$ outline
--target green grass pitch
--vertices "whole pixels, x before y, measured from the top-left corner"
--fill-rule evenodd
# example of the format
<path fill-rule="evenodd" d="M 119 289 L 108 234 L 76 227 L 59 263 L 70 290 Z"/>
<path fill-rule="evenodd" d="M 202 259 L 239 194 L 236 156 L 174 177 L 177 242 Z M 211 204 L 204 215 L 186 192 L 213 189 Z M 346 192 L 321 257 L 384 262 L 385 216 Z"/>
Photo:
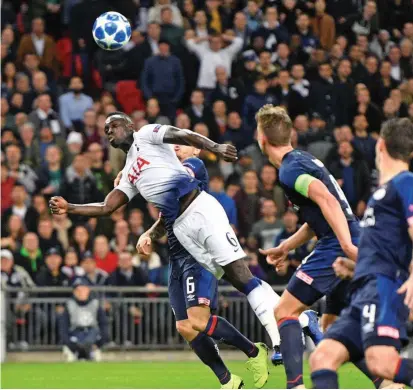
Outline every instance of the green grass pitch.
<path fill-rule="evenodd" d="M 197 362 L 149 362 L 113 362 L 92 363 L 88 362 L 68 363 L 6 363 L 1 365 L 1 389 L 17 388 L 48 389 L 77 388 L 100 388 L 115 389 L 138 388 L 193 388 L 220 388 L 219 384 L 208 368 Z M 352 365 L 346 365 L 340 371 L 339 379 L 341 388 L 375 388 L 369 380 L 365 377 Z M 271 367 L 269 380 L 264 389 L 278 389 L 285 388 L 285 380 L 284 367 Z M 243 362 L 231 361 L 227 363 L 232 372 L 243 377 L 247 388 L 253 388 L 252 377 L 245 367 Z M 310 388 L 309 372 L 307 364 L 305 370 L 305 385 Z"/>

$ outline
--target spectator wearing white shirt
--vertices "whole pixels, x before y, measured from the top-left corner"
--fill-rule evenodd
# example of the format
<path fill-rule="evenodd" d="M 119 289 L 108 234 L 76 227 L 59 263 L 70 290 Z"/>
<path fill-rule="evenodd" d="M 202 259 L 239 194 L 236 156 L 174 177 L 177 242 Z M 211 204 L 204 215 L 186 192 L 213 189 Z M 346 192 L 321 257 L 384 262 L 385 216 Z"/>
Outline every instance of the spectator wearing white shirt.
<path fill-rule="evenodd" d="M 210 94 L 215 87 L 216 83 L 216 76 L 215 71 L 216 67 L 220 66 L 224 67 L 229 75 L 231 74 L 231 66 L 232 62 L 238 53 L 242 48 L 243 44 L 243 40 L 237 37 L 232 37 L 224 34 L 209 37 L 209 46 L 207 47 L 200 43 L 208 38 L 202 38 L 188 39 L 186 43 L 189 50 L 196 54 L 200 61 L 200 67 L 197 85 L 199 88 L 203 89 L 206 96 Z M 231 42 L 229 46 L 223 48 L 223 40 Z"/>
<path fill-rule="evenodd" d="M 69 86 L 70 91 L 60 96 L 59 100 L 60 114 L 62 120 L 66 128 L 73 128 L 80 129 L 80 124 L 83 120 L 84 112 L 93 107 L 93 99 L 82 92 L 84 86 L 81 78 L 76 76 L 71 78 Z"/>
<path fill-rule="evenodd" d="M 161 24 L 161 12 L 164 7 L 167 7 L 171 9 L 173 17 L 172 18 L 172 23 L 179 27 L 183 27 L 183 20 L 182 15 L 179 9 L 176 5 L 172 4 L 170 0 L 158 0 L 155 6 L 149 9 L 148 18 L 149 23 L 154 22 Z"/>

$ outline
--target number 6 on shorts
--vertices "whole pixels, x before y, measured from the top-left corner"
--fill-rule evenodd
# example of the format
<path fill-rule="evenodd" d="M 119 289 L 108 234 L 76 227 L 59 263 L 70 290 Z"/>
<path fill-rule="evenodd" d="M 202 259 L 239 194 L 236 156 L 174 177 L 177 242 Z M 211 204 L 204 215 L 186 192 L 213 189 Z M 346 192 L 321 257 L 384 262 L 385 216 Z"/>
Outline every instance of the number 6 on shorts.
<path fill-rule="evenodd" d="M 186 279 L 186 286 L 187 294 L 193 294 L 195 291 L 195 284 L 192 276 Z"/>

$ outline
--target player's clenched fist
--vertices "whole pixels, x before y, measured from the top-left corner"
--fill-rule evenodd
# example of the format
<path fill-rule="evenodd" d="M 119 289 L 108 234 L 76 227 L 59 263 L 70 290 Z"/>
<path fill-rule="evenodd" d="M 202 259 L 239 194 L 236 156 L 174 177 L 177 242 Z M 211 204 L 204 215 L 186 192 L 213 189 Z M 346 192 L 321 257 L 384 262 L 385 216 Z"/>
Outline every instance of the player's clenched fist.
<path fill-rule="evenodd" d="M 54 214 L 58 214 L 58 215 L 67 213 L 68 209 L 68 202 L 63 198 L 59 196 L 55 196 L 50 199 L 49 203 L 49 207 L 53 215 Z"/>
<path fill-rule="evenodd" d="M 215 153 L 226 161 L 231 162 L 235 162 L 237 159 L 237 150 L 234 145 L 226 144 L 217 144 Z"/>
<path fill-rule="evenodd" d="M 268 264 L 275 266 L 276 268 L 281 265 L 281 263 L 285 261 L 287 258 L 289 251 L 289 249 L 285 246 L 281 244 L 281 245 L 278 246 L 274 248 L 266 249 L 268 250 L 258 249 L 261 254 L 266 256 L 266 260 Z"/>
<path fill-rule="evenodd" d="M 139 239 L 137 244 L 136 247 L 138 254 L 141 254 L 148 255 L 151 253 L 152 249 L 152 241 L 149 235 L 145 234 L 142 234 Z"/>
<path fill-rule="evenodd" d="M 354 276 L 354 272 L 356 263 L 352 260 L 347 258 L 342 257 L 338 257 L 333 264 L 333 268 L 337 276 L 342 279 L 350 279 Z"/>

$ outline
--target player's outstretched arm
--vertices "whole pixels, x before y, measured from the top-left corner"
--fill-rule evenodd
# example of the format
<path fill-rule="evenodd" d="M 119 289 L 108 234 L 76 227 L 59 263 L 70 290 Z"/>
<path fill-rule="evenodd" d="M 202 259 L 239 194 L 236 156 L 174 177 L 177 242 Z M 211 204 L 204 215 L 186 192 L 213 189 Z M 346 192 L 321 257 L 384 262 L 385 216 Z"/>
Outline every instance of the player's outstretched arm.
<path fill-rule="evenodd" d="M 108 194 L 103 202 L 80 205 L 68 203 L 65 199 L 59 196 L 52 197 L 48 204 L 52 214 L 75 214 L 85 216 L 96 217 L 109 215 L 129 201 L 128 197 L 120 190 L 114 189 Z"/>
<path fill-rule="evenodd" d="M 260 249 L 259 250 L 261 254 L 267 256 L 266 260 L 270 264 L 276 266 L 287 258 L 289 252 L 299 247 L 307 242 L 316 235 L 311 229 L 307 223 L 304 223 L 298 231 L 278 246 L 274 248 L 270 248 L 266 250 Z"/>
<path fill-rule="evenodd" d="M 169 125 L 164 135 L 163 142 L 171 144 L 188 145 L 193 146 L 199 149 L 207 150 L 213 153 L 222 158 L 226 161 L 233 162 L 237 160 L 237 152 L 236 148 L 232 145 L 228 144 L 219 144 L 213 141 L 206 137 L 187 129 L 180 129 Z"/>
<path fill-rule="evenodd" d="M 351 260 L 356 261 L 358 251 L 356 246 L 352 242 L 347 220 L 337 199 L 330 193 L 325 185 L 320 180 L 316 179 L 309 184 L 308 191 L 308 197 L 319 206 L 323 214 L 336 236 L 344 252 Z"/>

